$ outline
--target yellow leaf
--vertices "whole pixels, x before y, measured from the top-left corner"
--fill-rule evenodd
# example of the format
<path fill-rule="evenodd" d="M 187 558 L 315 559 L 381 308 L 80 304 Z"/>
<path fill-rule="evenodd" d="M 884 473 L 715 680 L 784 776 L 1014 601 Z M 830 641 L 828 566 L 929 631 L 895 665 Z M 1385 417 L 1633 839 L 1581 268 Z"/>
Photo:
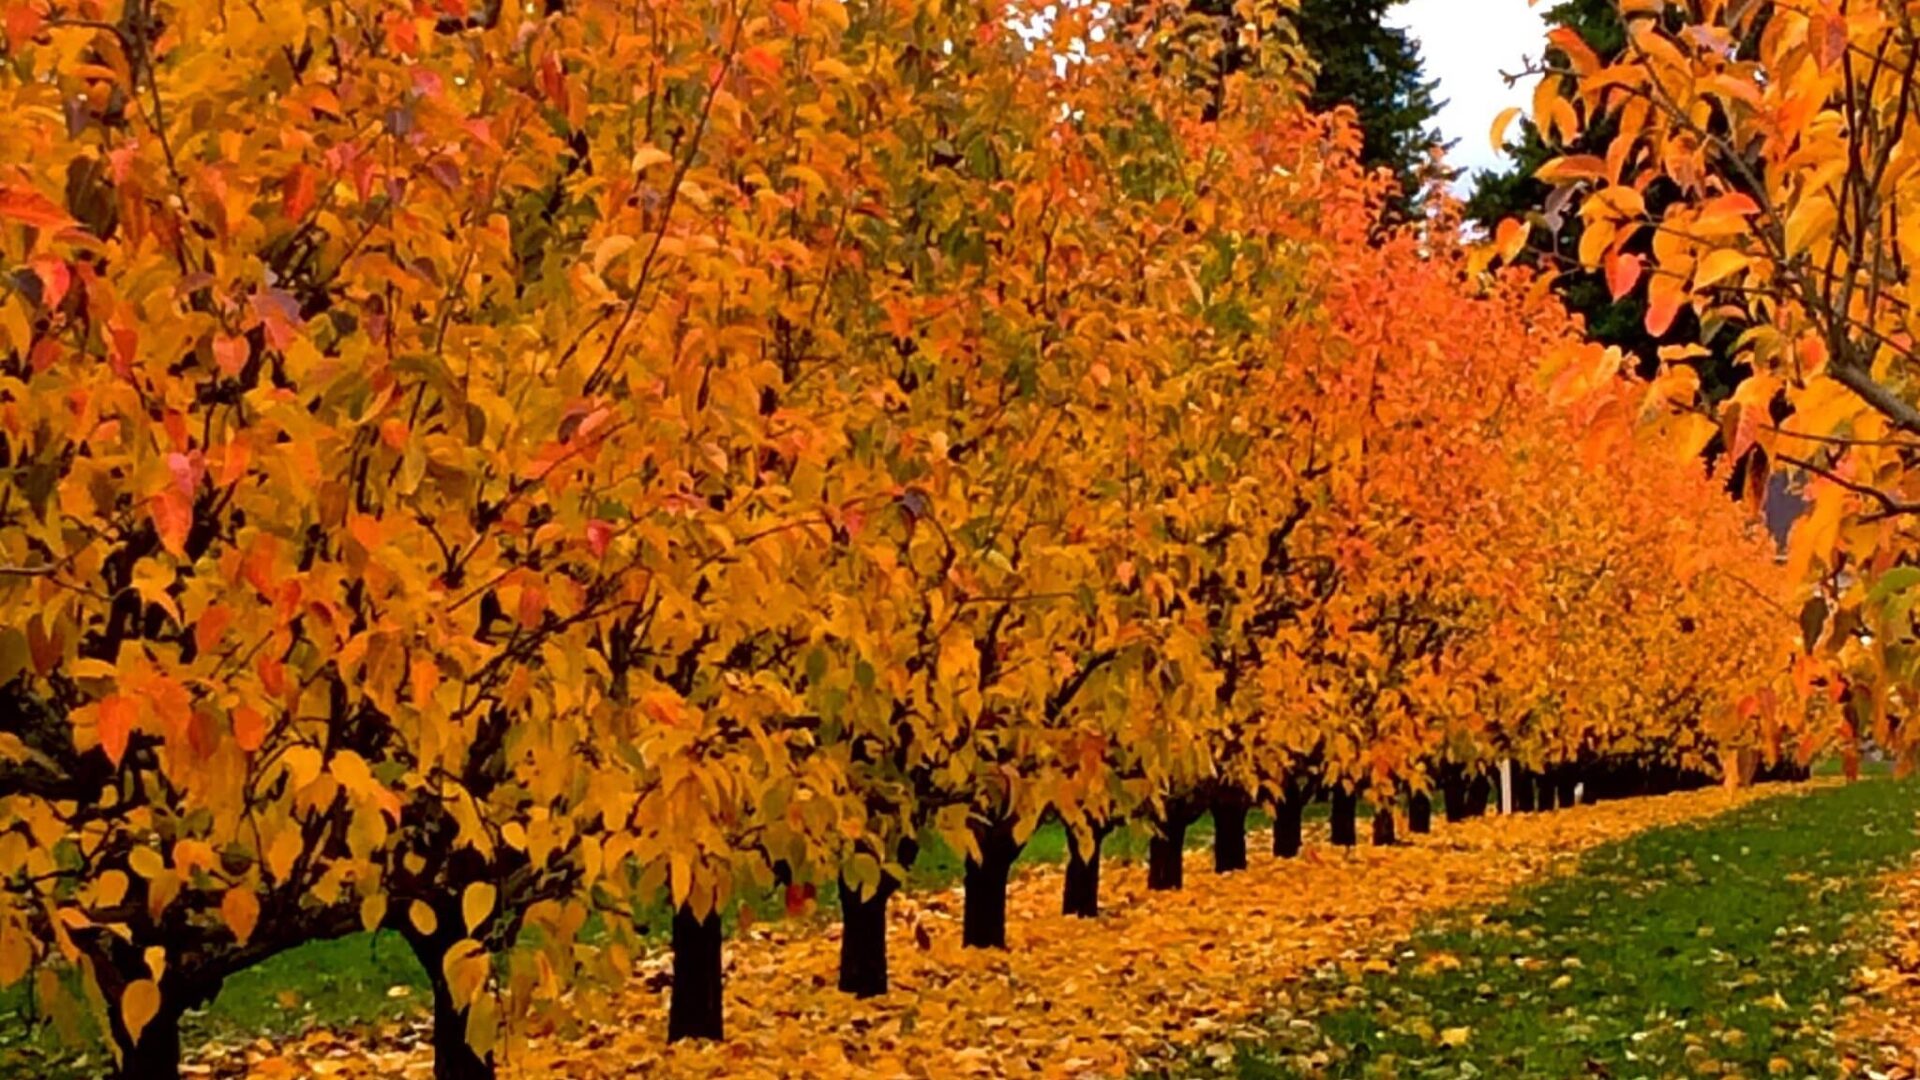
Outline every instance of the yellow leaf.
<path fill-rule="evenodd" d="M 360 915 L 363 928 L 369 932 L 377 929 L 384 920 L 388 905 L 387 897 L 383 894 L 372 894 L 363 899 L 360 908 Z"/>
<path fill-rule="evenodd" d="M 1694 270 L 1694 287 L 1704 289 L 1746 270 L 1751 261 L 1747 255 L 1734 249 L 1718 249 L 1706 256 Z"/>
<path fill-rule="evenodd" d="M 1471 1035 L 1471 1028 L 1466 1026 L 1446 1028 L 1440 1032 L 1440 1041 L 1444 1046 L 1457 1047 L 1463 1046 L 1468 1042 Z"/>
<path fill-rule="evenodd" d="M 443 972 L 456 1007 L 465 1008 L 486 981 L 490 966 L 487 952 L 479 943 L 471 939 L 463 939 L 449 948 L 442 961 Z"/>
<path fill-rule="evenodd" d="M 1792 256 L 1806 250 L 1832 233 L 1837 223 L 1837 212 L 1832 202 L 1824 196 L 1814 196 L 1804 201 L 1789 215 L 1785 232 L 1787 255 Z"/>
<path fill-rule="evenodd" d="M 683 851 L 676 850 L 670 854 L 670 878 L 671 898 L 674 906 L 678 907 L 686 902 L 692 887 L 691 862 L 689 856 Z"/>
<path fill-rule="evenodd" d="M 432 936 L 438 927 L 437 917 L 431 907 L 423 901 L 414 900 L 409 907 L 409 919 L 414 928 L 423 936 Z"/>
<path fill-rule="evenodd" d="M 375 783 L 367 763 L 358 753 L 348 750 L 344 750 L 337 753 L 329 763 L 329 772 L 348 792 L 367 793 L 374 787 Z"/>
<path fill-rule="evenodd" d="M 133 848 L 128 857 L 128 865 L 138 876 L 150 880 L 160 875 L 165 869 L 164 859 L 157 851 L 144 846 Z"/>
<path fill-rule="evenodd" d="M 270 842 L 265 854 L 267 867 L 274 880 L 282 882 L 288 880 L 304 845 L 299 829 L 290 827 L 278 832 Z"/>
<path fill-rule="evenodd" d="M 1506 142 L 1506 133 L 1513 120 L 1518 117 L 1523 110 L 1516 106 L 1504 109 L 1496 116 L 1491 128 L 1490 139 L 1493 149 L 1498 152 L 1504 149 Z"/>
<path fill-rule="evenodd" d="M 121 1000 L 120 1007 L 122 1020 L 131 1041 L 137 1045 L 141 1033 L 158 1012 L 161 1002 L 160 990 L 156 983 L 149 979 L 138 979 L 127 985 Z"/>
<path fill-rule="evenodd" d="M 96 884 L 96 902 L 103 907 L 113 907 L 119 904 L 125 895 L 129 884 L 126 874 L 116 869 L 103 872 Z"/>
<path fill-rule="evenodd" d="M 471 933 L 492 913 L 496 896 L 496 891 L 493 885 L 481 881 L 468 885 L 463 894 L 462 903 L 463 916 L 467 931 Z"/>

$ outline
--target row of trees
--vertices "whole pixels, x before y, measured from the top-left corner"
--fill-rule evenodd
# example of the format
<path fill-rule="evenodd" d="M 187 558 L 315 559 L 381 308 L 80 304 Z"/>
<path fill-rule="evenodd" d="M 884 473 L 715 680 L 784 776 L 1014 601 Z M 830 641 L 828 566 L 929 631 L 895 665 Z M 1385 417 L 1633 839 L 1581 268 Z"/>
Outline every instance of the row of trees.
<path fill-rule="evenodd" d="M 1597 768 L 1706 768 L 1801 731 L 1773 554 L 1697 463 L 1712 423 L 1674 408 L 1683 386 L 1631 382 L 1535 278 L 1462 247 L 1443 198 L 1419 225 L 1383 226 L 1392 180 L 1362 170 L 1351 120 L 1305 111 L 1277 12 L 1242 4 L 1231 33 L 1175 7 L 1019 9 L 897 2 L 552 0 L 543 5 L 280 0 L 221 8 L 189 0 L 8 0 L 0 86 L 0 648 L 0 984 L 29 978 L 57 1014 L 75 969 L 128 1077 L 177 1072 L 180 1018 L 235 972 L 298 943 L 384 926 L 406 936 L 433 982 L 437 1074 L 487 1076 L 504 1025 L 627 975 L 644 905 L 673 909 L 673 1037 L 721 1035 L 721 917 L 748 890 L 838 888 L 849 992 L 885 991 L 885 908 L 928 830 L 966 853 L 966 943 L 1004 946 L 1008 872 L 1035 825 L 1054 816 L 1074 840 L 1066 907 L 1096 912 L 1100 838 L 1134 820 L 1155 832 L 1157 884 L 1177 886 L 1180 834 L 1210 810 L 1232 870 L 1250 806 L 1274 807 L 1278 850 L 1297 850 L 1300 806 L 1327 793 L 1350 841 L 1356 796 L 1469 792 L 1496 759 L 1603 787 Z"/>

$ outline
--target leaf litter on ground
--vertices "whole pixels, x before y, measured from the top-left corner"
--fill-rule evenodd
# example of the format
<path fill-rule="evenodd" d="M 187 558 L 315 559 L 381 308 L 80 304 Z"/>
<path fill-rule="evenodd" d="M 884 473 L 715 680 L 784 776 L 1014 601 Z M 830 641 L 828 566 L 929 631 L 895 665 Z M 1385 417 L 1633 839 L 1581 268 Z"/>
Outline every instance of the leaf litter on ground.
<path fill-rule="evenodd" d="M 1292 861 L 1256 853 L 1247 870 L 1221 878 L 1194 864 L 1181 892 L 1148 892 L 1142 865 L 1117 863 L 1103 870 L 1102 916 L 1088 921 L 1059 915 L 1061 873 L 1056 867 L 1026 872 L 1011 885 L 1007 951 L 964 949 L 960 941 L 961 892 L 957 889 L 899 895 L 890 910 L 891 993 L 862 1001 L 837 991 L 838 925 L 757 924 L 726 946 L 726 1041 L 667 1044 L 664 1039 L 669 957 L 660 953 L 642 959 L 610 1022 L 589 1023 L 579 1032 L 516 1033 L 503 1047 L 499 1070 L 505 1077 L 755 1077 L 1116 1076 L 1209 1059 L 1222 1067 L 1275 1016 L 1287 1016 L 1300 980 L 1331 966 L 1351 974 L 1392 971 L 1414 959 L 1403 948 L 1419 921 L 1437 913 L 1493 903 L 1520 885 L 1570 871 L 1585 851 L 1644 831 L 1714 816 L 1783 791 L 1777 788 L 1701 791 L 1445 825 L 1394 847 L 1342 849 L 1314 842 Z M 210 1046 L 193 1056 L 188 1074 L 225 1077 L 430 1077 L 432 1049 L 424 1022 L 413 1019 L 354 1034 L 317 1031 L 293 1039 Z M 1474 1033 L 1454 1027 L 1434 1035 L 1441 1045 L 1468 1045 Z"/>

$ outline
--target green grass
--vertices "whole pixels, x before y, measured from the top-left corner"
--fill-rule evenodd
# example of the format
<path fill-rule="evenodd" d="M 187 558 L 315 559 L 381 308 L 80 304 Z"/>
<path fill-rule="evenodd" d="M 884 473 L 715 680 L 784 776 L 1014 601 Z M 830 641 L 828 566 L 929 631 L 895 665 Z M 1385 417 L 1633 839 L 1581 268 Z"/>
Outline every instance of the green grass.
<path fill-rule="evenodd" d="M 1242 1048 L 1234 1066 L 1245 1080 L 1287 1077 L 1577 1077 L 1835 1075 L 1832 1032 L 1869 924 L 1875 917 L 1873 879 L 1920 848 L 1920 784 L 1878 779 L 1804 795 L 1769 799 L 1708 823 L 1657 830 L 1589 853 L 1573 876 L 1530 889 L 1479 917 L 1458 917 L 1433 924 L 1394 956 L 1395 973 L 1353 974 L 1325 967 L 1298 989 L 1292 1014 L 1274 1018 L 1272 1042 Z"/>

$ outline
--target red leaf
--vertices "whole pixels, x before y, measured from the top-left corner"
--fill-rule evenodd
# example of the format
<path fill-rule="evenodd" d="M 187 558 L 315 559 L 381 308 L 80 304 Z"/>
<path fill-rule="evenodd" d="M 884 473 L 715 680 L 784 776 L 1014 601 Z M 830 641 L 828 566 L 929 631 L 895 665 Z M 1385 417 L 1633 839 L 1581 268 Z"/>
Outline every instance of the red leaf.
<path fill-rule="evenodd" d="M 745 50 L 742 55 L 742 59 L 746 66 L 762 75 L 770 78 L 778 75 L 781 69 L 781 62 L 779 58 L 763 47 L 755 46 Z"/>
<path fill-rule="evenodd" d="M 126 751 L 130 734 L 138 715 L 138 705 L 134 699 L 120 694 L 113 694 L 101 700 L 98 707 L 97 727 L 101 747 L 113 764 L 119 765 Z"/>
<path fill-rule="evenodd" d="M 216 366 L 222 374 L 231 377 L 239 374 L 244 368 L 250 357 L 250 346 L 244 337 L 222 335 L 215 338 L 212 344 L 212 350 Z"/>
<path fill-rule="evenodd" d="M 176 486 L 183 495 L 191 499 L 205 473 L 204 462 L 198 451 L 191 454 L 172 452 L 166 456 L 167 465 Z"/>
<path fill-rule="evenodd" d="M 132 365 L 137 353 L 139 336 L 137 329 L 115 321 L 108 326 L 111 348 L 110 363 L 117 374 L 124 378 L 132 379 Z"/>
<path fill-rule="evenodd" d="M 58 308 L 70 289 L 72 277 L 68 264 L 63 260 L 50 256 L 40 256 L 32 259 L 30 265 L 42 284 L 42 303 L 48 310 Z"/>
<path fill-rule="evenodd" d="M 586 529 L 586 538 L 589 549 L 596 557 L 603 557 L 606 551 L 612 534 L 612 527 L 608 522 L 596 519 L 588 522 Z"/>
<path fill-rule="evenodd" d="M 38 228 L 59 229 L 76 226 L 77 222 L 62 208 L 38 192 L 26 188 L 0 187 L 0 217 Z"/>
<path fill-rule="evenodd" d="M 287 220 L 297 222 L 303 220 L 315 202 L 315 171 L 301 164 L 295 166 L 282 182 L 283 213 Z"/>
<path fill-rule="evenodd" d="M 1809 29 L 1809 40 L 1817 66 L 1823 73 L 1838 64 L 1844 56 L 1848 45 L 1848 35 L 1845 15 L 1820 13 L 1811 18 Z"/>
<path fill-rule="evenodd" d="M 1607 280 L 1613 300 L 1617 302 L 1633 290 L 1642 274 L 1643 264 L 1639 256 L 1630 254 L 1619 254 L 1612 259 L 1607 268 Z"/>
<path fill-rule="evenodd" d="M 5 14 L 4 25 L 8 45 L 11 50 L 19 50 L 37 34 L 44 22 L 44 16 L 29 3 L 18 3 L 7 6 Z"/>

